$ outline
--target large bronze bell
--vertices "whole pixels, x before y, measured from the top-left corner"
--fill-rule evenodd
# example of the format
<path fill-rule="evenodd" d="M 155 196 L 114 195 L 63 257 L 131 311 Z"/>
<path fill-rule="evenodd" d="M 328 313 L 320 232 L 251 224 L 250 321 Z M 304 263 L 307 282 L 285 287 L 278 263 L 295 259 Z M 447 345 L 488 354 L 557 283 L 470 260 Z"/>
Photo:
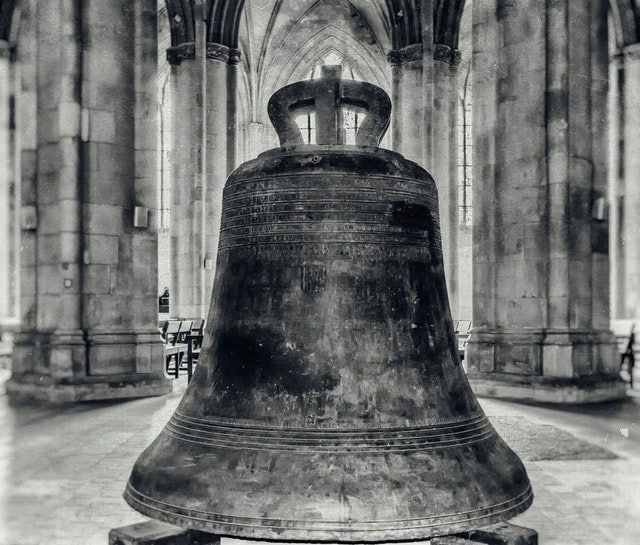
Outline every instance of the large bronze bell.
<path fill-rule="evenodd" d="M 174 415 L 154 442 L 138 457 L 124 495 L 130 506 L 148 516 L 185 527 L 218 534 L 262 539 L 346 542 L 410 540 L 460 532 L 511 518 L 525 510 L 532 502 L 532 490 L 522 463 L 495 432 L 471 391 L 459 361 L 446 290 L 438 218 L 437 190 L 428 172 L 394 152 L 376 147 L 388 124 L 391 107 L 387 94 L 371 84 L 342 80 L 334 66 L 319 80 L 302 81 L 279 90 L 270 100 L 269 113 L 283 145 L 241 166 L 230 175 L 225 188 L 216 275 L 206 338 L 195 375 Z M 341 106 L 347 104 L 368 111 L 354 146 L 342 145 Z M 315 108 L 318 145 L 305 145 L 289 113 Z"/>

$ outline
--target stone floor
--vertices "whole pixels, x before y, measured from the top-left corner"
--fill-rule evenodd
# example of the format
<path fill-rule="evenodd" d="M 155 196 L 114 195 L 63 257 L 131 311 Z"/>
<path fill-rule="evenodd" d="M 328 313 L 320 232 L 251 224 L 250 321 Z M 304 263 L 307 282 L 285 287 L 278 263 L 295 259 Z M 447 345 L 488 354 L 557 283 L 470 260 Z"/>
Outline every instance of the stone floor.
<path fill-rule="evenodd" d="M 106 545 L 109 529 L 145 520 L 126 505 L 121 497 L 130 470 L 139 453 L 156 435 L 173 411 L 185 386 L 182 377 L 176 384 L 176 393 L 164 397 L 113 403 L 96 403 L 53 409 L 32 406 L 10 407 L 5 394 L 0 391 L 0 545 Z M 533 506 L 513 522 L 534 528 L 539 532 L 541 545 L 640 545 L 640 397 L 631 397 L 625 401 L 594 406 L 568 407 L 531 406 L 492 400 L 482 400 L 483 406 L 503 436 L 523 458 L 536 494 Z M 9 371 L 0 370 L 0 388 Z"/>

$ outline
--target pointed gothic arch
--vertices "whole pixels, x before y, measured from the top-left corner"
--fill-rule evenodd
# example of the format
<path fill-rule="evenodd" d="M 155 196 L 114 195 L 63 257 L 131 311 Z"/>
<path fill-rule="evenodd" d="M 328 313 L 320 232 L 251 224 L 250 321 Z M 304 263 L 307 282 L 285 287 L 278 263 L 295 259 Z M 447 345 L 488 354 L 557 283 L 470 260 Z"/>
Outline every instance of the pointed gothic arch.
<path fill-rule="evenodd" d="M 15 11 L 17 0 L 0 0 L 0 40 L 10 42 L 14 11 Z"/>
<path fill-rule="evenodd" d="M 609 5 L 615 30 L 616 44 L 619 49 L 640 41 L 640 3 L 636 0 L 610 0 Z"/>
<path fill-rule="evenodd" d="M 288 83 L 304 79 L 313 66 L 317 59 L 323 57 L 332 50 L 337 52 L 351 63 L 357 66 L 364 79 L 381 87 L 388 91 L 390 87 L 389 77 L 384 57 L 377 58 L 365 47 L 345 31 L 333 25 L 329 25 L 307 39 L 296 52 L 295 56 L 288 57 L 283 64 L 287 70 L 276 70 L 266 66 L 261 79 L 260 104 L 266 108 L 266 102 L 273 92 Z M 274 72 L 276 77 L 269 77 Z"/>
<path fill-rule="evenodd" d="M 454 50 L 458 48 L 458 43 L 461 19 L 465 4 L 465 0 L 437 0 L 434 4 L 434 43 L 445 45 Z"/>

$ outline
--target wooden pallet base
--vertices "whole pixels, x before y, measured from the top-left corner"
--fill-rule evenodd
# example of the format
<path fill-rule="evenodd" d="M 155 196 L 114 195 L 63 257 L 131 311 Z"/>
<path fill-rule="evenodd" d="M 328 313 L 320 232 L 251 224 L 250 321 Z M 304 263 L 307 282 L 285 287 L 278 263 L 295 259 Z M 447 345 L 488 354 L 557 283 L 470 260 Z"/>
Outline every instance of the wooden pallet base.
<path fill-rule="evenodd" d="M 150 520 L 145 522 L 131 525 L 111 530 L 109 537 L 109 545 L 221 545 L 221 536 L 188 530 L 157 521 Z M 457 535 L 434 537 L 430 541 L 416 542 L 425 545 L 538 545 L 538 536 L 535 530 L 507 523 L 501 523 Z"/>

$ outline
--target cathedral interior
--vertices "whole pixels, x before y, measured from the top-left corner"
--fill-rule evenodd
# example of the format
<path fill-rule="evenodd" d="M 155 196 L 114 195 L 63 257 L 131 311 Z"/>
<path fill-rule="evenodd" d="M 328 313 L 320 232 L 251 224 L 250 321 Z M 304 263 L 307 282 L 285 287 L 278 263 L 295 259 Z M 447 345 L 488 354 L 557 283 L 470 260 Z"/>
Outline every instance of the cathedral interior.
<path fill-rule="evenodd" d="M 160 331 L 167 321 L 211 320 L 226 179 L 238 166 L 280 145 L 268 113 L 271 95 L 288 84 L 320 78 L 325 67 L 340 67 L 343 80 L 375 84 L 391 98 L 390 126 L 379 144 L 424 167 L 435 180 L 446 292 L 465 377 L 493 426 L 524 463 L 536 497 L 531 507 L 511 522 L 537 530 L 541 544 L 640 544 L 640 374 L 632 366 L 640 350 L 633 333 L 640 330 L 640 101 L 640 1 L 634 0 L 175 0 L 0 0 L 0 519 L 0 545 L 105 544 L 111 529 L 147 519 L 127 505 L 121 496 L 136 458 L 160 431 L 186 391 L 187 376 L 166 374 L 167 348 Z M 364 115 L 361 107 L 342 108 L 342 144 L 356 146 Z M 316 145 L 320 116 L 304 107 L 294 119 L 305 145 Z"/>

